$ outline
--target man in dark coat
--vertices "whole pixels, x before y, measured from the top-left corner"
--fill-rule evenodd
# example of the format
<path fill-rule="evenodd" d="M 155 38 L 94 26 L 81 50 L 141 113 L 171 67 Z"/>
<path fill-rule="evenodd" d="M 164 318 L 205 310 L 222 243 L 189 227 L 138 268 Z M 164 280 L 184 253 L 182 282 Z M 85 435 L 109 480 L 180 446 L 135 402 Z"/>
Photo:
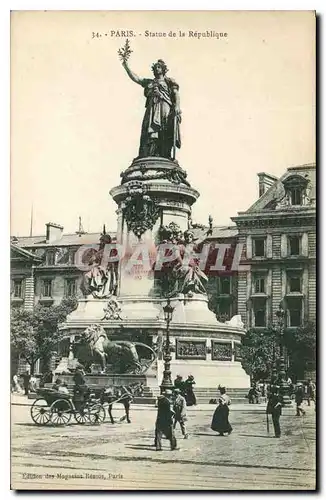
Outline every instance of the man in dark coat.
<path fill-rule="evenodd" d="M 302 405 L 304 398 L 304 390 L 303 385 L 302 383 L 298 383 L 295 392 L 296 412 L 296 416 L 305 415 L 305 411 L 303 410 Z"/>
<path fill-rule="evenodd" d="M 307 398 L 308 406 L 310 406 L 310 402 L 311 400 L 315 402 L 315 395 L 316 387 L 314 383 L 310 380 L 312 379 L 308 379 L 307 384 Z"/>
<path fill-rule="evenodd" d="M 84 371 L 81 365 L 77 365 L 73 378 L 73 379 L 75 386 L 79 388 L 79 387 L 87 385 L 86 384 L 84 374 L 85 376 Z"/>
<path fill-rule="evenodd" d="M 266 413 L 272 415 L 272 419 L 274 428 L 275 436 L 276 438 L 280 438 L 281 434 L 280 423 L 280 418 L 282 411 L 282 400 L 279 391 L 279 387 L 274 385 L 275 386 L 271 386 L 268 398 Z"/>
<path fill-rule="evenodd" d="M 157 416 L 155 430 L 155 444 L 157 452 L 162 450 L 162 438 L 164 434 L 170 442 L 171 451 L 177 449 L 177 442 L 175 438 L 173 426 L 173 419 L 174 413 L 172 409 L 172 391 L 166 390 L 163 394 L 158 397 L 157 408 Z"/>
<path fill-rule="evenodd" d="M 177 375 L 175 380 L 174 381 L 174 389 L 179 389 L 181 394 L 184 396 L 185 388 L 185 382 L 183 381 L 183 377 L 181 375 Z"/>
<path fill-rule="evenodd" d="M 25 395 L 28 395 L 29 393 L 29 388 L 31 376 L 28 370 L 26 370 L 26 372 L 22 375 L 23 379 L 24 391 Z"/>
<path fill-rule="evenodd" d="M 87 388 L 86 381 L 84 376 L 85 374 L 82 365 L 77 365 L 76 368 L 73 378 L 74 386 L 73 390 L 74 394 L 73 400 L 76 407 L 78 409 L 82 406 L 85 401 L 87 395 L 89 391 L 88 386 Z"/>

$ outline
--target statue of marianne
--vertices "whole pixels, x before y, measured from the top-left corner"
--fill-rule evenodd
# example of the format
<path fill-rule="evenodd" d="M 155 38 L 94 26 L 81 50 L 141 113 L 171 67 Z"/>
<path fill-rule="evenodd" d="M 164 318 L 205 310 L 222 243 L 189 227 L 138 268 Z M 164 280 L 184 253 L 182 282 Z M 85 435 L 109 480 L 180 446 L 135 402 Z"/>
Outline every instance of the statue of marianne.
<path fill-rule="evenodd" d="M 166 76 L 168 69 L 164 61 L 160 59 L 152 65 L 152 70 L 154 74 L 154 78 L 141 78 L 131 71 L 127 62 L 127 58 L 122 58 L 122 64 L 131 80 L 144 87 L 144 93 L 146 100 L 146 108 L 142 124 L 139 153 L 139 158 L 151 156 L 167 158 L 171 158 L 175 159 L 175 147 L 181 148 L 180 130 L 181 116 L 179 93 L 179 86 L 174 80 Z"/>

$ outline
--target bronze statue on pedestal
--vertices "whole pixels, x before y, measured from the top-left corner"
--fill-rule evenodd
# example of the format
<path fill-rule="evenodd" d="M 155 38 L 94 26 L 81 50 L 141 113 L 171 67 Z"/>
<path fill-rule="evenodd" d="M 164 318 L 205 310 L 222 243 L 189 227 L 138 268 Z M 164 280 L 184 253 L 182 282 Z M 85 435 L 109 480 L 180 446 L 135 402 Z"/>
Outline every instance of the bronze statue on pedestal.
<path fill-rule="evenodd" d="M 142 78 L 136 75 L 130 68 L 127 62 L 131 52 L 129 42 L 127 39 L 125 46 L 118 51 L 123 66 L 131 80 L 143 87 L 146 100 L 146 108 L 142 125 L 139 152 L 139 158 L 153 156 L 157 157 L 170 158 L 175 159 L 175 153 L 176 147 L 181 148 L 181 143 L 180 130 L 181 116 L 179 92 L 179 86 L 173 79 L 166 76 L 168 69 L 164 61 L 160 59 L 152 65 L 152 70 L 154 74 L 154 78 Z"/>

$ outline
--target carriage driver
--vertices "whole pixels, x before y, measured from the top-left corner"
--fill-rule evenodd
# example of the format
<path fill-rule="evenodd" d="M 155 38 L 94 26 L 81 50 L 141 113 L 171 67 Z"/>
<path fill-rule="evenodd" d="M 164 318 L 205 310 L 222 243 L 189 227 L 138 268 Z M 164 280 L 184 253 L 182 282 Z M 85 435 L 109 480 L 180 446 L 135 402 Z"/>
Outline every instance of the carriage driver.
<path fill-rule="evenodd" d="M 74 398 L 75 404 L 81 403 L 84 402 L 85 396 L 86 394 L 89 390 L 86 384 L 85 378 L 84 376 L 85 374 L 83 366 L 81 364 L 77 364 L 75 371 L 74 378 L 73 376 L 74 386 L 73 390 L 74 394 Z"/>

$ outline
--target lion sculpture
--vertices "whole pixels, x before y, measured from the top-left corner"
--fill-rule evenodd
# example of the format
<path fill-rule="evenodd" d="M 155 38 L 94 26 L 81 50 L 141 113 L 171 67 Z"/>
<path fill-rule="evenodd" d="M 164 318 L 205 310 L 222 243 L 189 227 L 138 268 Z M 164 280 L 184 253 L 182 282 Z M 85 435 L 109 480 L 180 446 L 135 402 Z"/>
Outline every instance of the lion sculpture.
<path fill-rule="evenodd" d="M 73 347 L 74 355 L 80 363 L 84 364 L 86 370 L 89 370 L 91 365 L 95 363 L 100 364 L 102 373 L 104 373 L 108 364 L 113 362 L 116 368 L 119 373 L 142 373 L 147 366 L 144 367 L 140 362 L 136 346 L 141 346 L 146 349 L 151 351 L 152 358 L 151 363 L 156 359 L 156 353 L 152 348 L 145 344 L 140 342 L 120 341 L 110 341 L 104 329 L 101 325 L 90 325 L 83 333 Z"/>

